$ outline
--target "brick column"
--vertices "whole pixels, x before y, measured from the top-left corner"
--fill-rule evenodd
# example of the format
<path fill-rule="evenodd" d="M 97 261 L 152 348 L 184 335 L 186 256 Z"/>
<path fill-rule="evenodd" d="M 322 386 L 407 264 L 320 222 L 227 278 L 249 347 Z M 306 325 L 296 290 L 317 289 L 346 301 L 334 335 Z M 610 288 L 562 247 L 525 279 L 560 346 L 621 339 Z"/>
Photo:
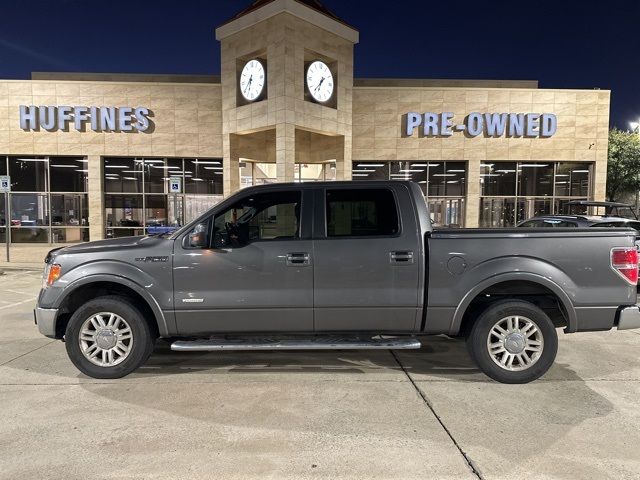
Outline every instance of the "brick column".
<path fill-rule="evenodd" d="M 105 238 L 104 232 L 105 228 L 105 217 L 102 166 L 101 157 L 98 155 L 87 155 L 88 198 L 89 224 L 89 238 L 91 241 L 103 239 Z"/>
<path fill-rule="evenodd" d="M 352 180 L 352 164 L 351 149 L 350 145 L 351 139 L 344 136 L 342 136 L 337 149 L 336 160 L 336 180 Z"/>
<path fill-rule="evenodd" d="M 240 190 L 240 183 L 239 160 L 237 141 L 236 135 L 232 134 L 223 134 L 223 192 L 225 198 Z"/>
<path fill-rule="evenodd" d="M 465 212 L 465 227 L 470 228 L 478 227 L 479 223 L 480 203 L 480 160 L 469 160 L 467 164 L 466 187 Z"/>
<path fill-rule="evenodd" d="M 276 177 L 278 182 L 293 182 L 295 173 L 295 126 L 292 124 L 282 123 L 276 125 Z"/>

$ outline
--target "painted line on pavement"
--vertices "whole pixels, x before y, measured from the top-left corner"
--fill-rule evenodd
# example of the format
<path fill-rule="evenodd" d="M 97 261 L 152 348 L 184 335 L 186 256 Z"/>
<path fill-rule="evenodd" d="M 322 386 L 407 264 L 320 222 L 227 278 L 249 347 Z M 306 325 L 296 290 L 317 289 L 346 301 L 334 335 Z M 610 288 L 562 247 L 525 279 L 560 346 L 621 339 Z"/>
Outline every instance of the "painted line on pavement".
<path fill-rule="evenodd" d="M 37 298 L 38 297 L 33 297 L 19 302 L 8 305 L 0 306 L 0 310 L 10 308 L 26 303 L 35 301 Z"/>
<path fill-rule="evenodd" d="M 50 345 L 58 340 L 51 340 L 51 341 L 44 344 L 30 351 L 17 356 L 1 364 L 0 365 L 0 366 L 4 366 L 12 362 L 17 359 L 21 358 L 49 345 Z"/>

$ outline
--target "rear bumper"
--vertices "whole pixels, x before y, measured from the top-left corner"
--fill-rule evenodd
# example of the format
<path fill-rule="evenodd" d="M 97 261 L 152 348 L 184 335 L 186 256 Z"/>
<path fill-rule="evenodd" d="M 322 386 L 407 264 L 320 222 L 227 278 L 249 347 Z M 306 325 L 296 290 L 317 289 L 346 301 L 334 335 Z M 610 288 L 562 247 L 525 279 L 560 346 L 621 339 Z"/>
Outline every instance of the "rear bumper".
<path fill-rule="evenodd" d="M 617 326 L 618 330 L 635 329 L 640 327 L 640 305 L 635 305 L 633 306 L 625 307 L 621 309 L 619 313 Z"/>
<path fill-rule="evenodd" d="M 58 309 L 48 309 L 37 307 L 34 310 L 35 321 L 38 327 L 39 332 L 45 336 L 51 338 L 55 338 L 56 332 L 56 322 L 58 311 Z"/>

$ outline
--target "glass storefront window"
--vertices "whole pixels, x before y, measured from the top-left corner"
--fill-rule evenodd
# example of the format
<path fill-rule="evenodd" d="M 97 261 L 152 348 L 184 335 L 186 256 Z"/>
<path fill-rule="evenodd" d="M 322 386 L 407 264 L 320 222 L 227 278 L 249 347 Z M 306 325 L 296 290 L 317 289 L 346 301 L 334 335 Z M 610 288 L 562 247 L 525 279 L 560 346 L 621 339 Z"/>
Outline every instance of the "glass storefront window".
<path fill-rule="evenodd" d="M 123 227 L 130 228 L 143 226 L 143 200 L 142 195 L 105 195 L 105 204 L 107 228 L 112 227 Z"/>
<path fill-rule="evenodd" d="M 105 189 L 105 221 L 107 238 L 163 232 L 162 227 L 178 227 L 196 218 L 222 200 L 223 185 L 222 160 L 209 159 L 157 158 L 126 158 L 115 157 L 103 159 L 103 170 Z M 182 193 L 169 194 L 169 179 L 178 176 L 182 181 Z"/>
<path fill-rule="evenodd" d="M 142 178 L 143 168 L 143 164 L 132 158 L 108 158 L 104 160 L 103 169 L 105 192 L 112 193 L 142 193 L 142 187 L 143 183 Z"/>
<path fill-rule="evenodd" d="M 352 164 L 352 180 L 410 180 L 418 183 L 422 190 L 428 202 L 433 222 L 437 226 L 464 227 L 467 166 L 467 162 L 461 161 L 393 161 L 389 162 L 359 161 Z"/>
<path fill-rule="evenodd" d="M 518 196 L 553 196 L 553 191 L 554 163 L 520 163 L 518 166 Z"/>
<path fill-rule="evenodd" d="M 88 225 L 88 213 L 87 196 L 83 194 L 51 194 L 51 222 L 52 226 L 82 226 L 84 227 Z"/>
<path fill-rule="evenodd" d="M 11 195 L 11 200 L 10 204 L 11 212 L 11 226 L 20 227 L 48 226 L 49 220 L 49 213 L 47 195 L 34 193 L 17 193 Z"/>
<path fill-rule="evenodd" d="M 447 198 L 427 198 L 427 202 L 429 207 L 429 211 L 434 227 L 446 226 L 452 228 L 462 227 L 464 225 L 465 211 L 465 199 Z"/>
<path fill-rule="evenodd" d="M 53 192 L 87 192 L 87 160 L 75 158 L 57 157 L 49 159 L 50 179 L 50 190 Z"/>
<path fill-rule="evenodd" d="M 4 198 L 0 199 L 0 237 L 3 243 L 6 241 L 6 225 L 9 219 L 12 243 L 70 243 L 88 240 L 87 182 L 87 159 L 80 157 L 44 157 L 10 156 L 0 158 L 0 175 L 6 174 L 11 176 L 12 191 L 10 195 L 10 212 L 5 212 Z M 58 231 L 65 228 L 73 228 L 78 230 L 73 236 Z"/>
<path fill-rule="evenodd" d="M 167 197 L 164 195 L 145 195 L 145 224 L 147 227 L 164 226 L 169 225 L 167 206 Z"/>
<path fill-rule="evenodd" d="M 352 168 L 352 176 L 353 180 L 388 180 L 390 177 L 390 166 L 392 162 L 354 162 Z"/>
<path fill-rule="evenodd" d="M 480 215 L 481 219 L 480 223 L 480 227 L 491 228 L 501 227 L 515 224 L 516 214 L 516 198 L 481 198 Z"/>
<path fill-rule="evenodd" d="M 184 160 L 184 193 L 190 194 L 223 195 L 223 185 L 222 164 L 221 160 L 202 160 L 197 159 L 193 160 Z"/>
<path fill-rule="evenodd" d="M 208 209 L 222 201 L 223 197 L 222 195 L 184 195 L 184 222 L 186 223 L 190 222 L 205 213 Z M 173 200 L 170 199 L 169 206 L 170 212 L 173 212 L 174 207 Z M 176 209 L 182 210 L 181 204 L 178 204 Z M 178 196 L 178 200 L 180 201 L 182 197 Z M 173 218 L 173 214 L 169 216 Z"/>
<path fill-rule="evenodd" d="M 503 227 L 514 226 L 520 222 L 536 216 L 568 213 L 566 205 L 569 200 L 587 200 L 591 195 L 592 164 L 573 162 L 498 162 L 481 164 L 480 171 L 481 194 L 480 227 Z"/>
<path fill-rule="evenodd" d="M 480 183 L 482 196 L 516 196 L 516 174 L 517 168 L 515 162 L 501 162 L 499 163 L 482 163 L 480 166 Z"/>
<path fill-rule="evenodd" d="M 557 164 L 554 186 L 555 186 L 554 196 L 565 196 L 588 197 L 589 193 L 589 180 L 591 176 L 592 166 L 589 164 L 569 162 Z"/>
<path fill-rule="evenodd" d="M 47 192 L 47 172 L 49 162 L 47 158 L 41 157 L 25 158 L 27 157 L 9 157 L 9 174 L 11 177 L 11 188 L 12 192 Z"/>
<path fill-rule="evenodd" d="M 182 177 L 182 173 L 183 167 L 181 159 L 135 159 L 136 167 L 143 169 L 144 173 L 144 189 L 145 193 L 167 193 L 167 179 L 175 176 Z"/>

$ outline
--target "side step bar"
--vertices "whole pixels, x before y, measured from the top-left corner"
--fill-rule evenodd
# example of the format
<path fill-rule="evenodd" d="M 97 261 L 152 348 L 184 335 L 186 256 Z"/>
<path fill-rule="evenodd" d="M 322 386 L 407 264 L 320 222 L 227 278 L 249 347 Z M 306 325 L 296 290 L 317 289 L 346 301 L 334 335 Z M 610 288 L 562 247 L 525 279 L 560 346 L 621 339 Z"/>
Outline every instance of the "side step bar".
<path fill-rule="evenodd" d="M 189 340 L 178 340 L 171 344 L 171 351 L 219 351 L 223 350 L 238 351 L 287 350 L 360 350 L 383 349 L 418 349 L 422 347 L 419 340 L 409 337 L 372 338 L 360 337 L 330 336 L 298 337 L 235 337 L 218 337 L 207 339 Z"/>

